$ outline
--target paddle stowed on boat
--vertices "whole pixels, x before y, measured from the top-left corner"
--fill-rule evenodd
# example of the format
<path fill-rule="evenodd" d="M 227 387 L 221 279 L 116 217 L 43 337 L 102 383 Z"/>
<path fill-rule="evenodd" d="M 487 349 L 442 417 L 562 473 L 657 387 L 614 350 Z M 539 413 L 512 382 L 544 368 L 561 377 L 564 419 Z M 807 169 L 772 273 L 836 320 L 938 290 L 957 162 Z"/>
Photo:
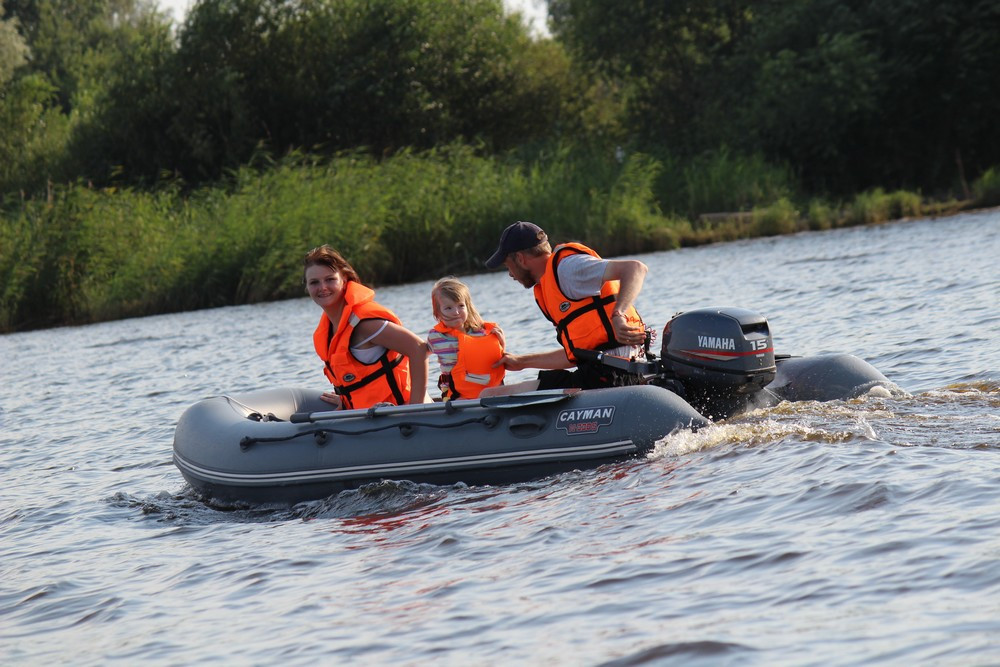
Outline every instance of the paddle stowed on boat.
<path fill-rule="evenodd" d="M 767 320 L 755 312 L 737 308 L 703 309 L 679 313 L 664 327 L 660 358 L 639 362 L 594 352 L 583 353 L 594 361 L 644 375 L 646 385 L 588 390 L 571 389 L 534 392 L 469 400 L 339 411 L 320 399 L 321 390 L 278 388 L 204 399 L 187 409 L 179 419 L 174 438 L 174 463 L 197 492 L 217 499 L 270 503 L 290 503 L 325 497 L 341 490 L 387 479 L 440 484 L 505 484 L 639 456 L 649 452 L 658 440 L 677 430 L 696 429 L 747 410 L 784 401 L 850 399 L 891 383 L 867 362 L 849 354 L 803 357 L 775 355 Z"/>

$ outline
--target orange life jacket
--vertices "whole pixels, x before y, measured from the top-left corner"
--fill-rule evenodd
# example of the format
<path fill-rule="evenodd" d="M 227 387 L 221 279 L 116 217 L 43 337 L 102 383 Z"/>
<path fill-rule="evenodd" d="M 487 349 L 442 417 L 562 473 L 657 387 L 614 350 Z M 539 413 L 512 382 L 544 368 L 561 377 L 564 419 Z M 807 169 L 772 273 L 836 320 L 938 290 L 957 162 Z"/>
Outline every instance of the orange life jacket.
<path fill-rule="evenodd" d="M 374 301 L 374 291 L 355 281 L 349 281 L 344 289 L 345 305 L 338 327 L 334 329 L 328 316 L 324 312 L 313 336 L 314 348 L 324 363 L 324 371 L 342 401 L 344 409 L 367 408 L 379 402 L 390 402 L 398 405 L 407 403 L 410 395 L 409 360 L 401 353 L 387 349 L 379 359 L 368 365 L 356 359 L 350 350 L 351 337 L 356 327 L 361 321 L 369 319 L 381 319 L 397 324 L 402 324 L 394 313 Z"/>
<path fill-rule="evenodd" d="M 622 345 L 616 340 L 611 321 L 619 288 L 619 281 L 606 281 L 602 286 L 600 294 L 575 300 L 568 297 L 563 293 L 559 285 L 557 265 L 565 256 L 573 254 L 586 254 L 600 258 L 595 251 L 579 243 L 565 243 L 555 247 L 547 262 L 544 273 L 534 288 L 535 299 L 542 312 L 556 327 L 558 341 L 563 347 L 569 360 L 576 362 L 574 350 L 578 348 L 600 350 L 610 349 Z M 642 320 L 634 307 L 630 306 L 626 314 L 626 320 L 633 326 L 642 325 Z"/>
<path fill-rule="evenodd" d="M 448 399 L 468 399 L 477 398 L 483 389 L 501 384 L 505 376 L 505 368 L 501 366 L 496 368 L 491 367 L 502 357 L 504 352 L 499 337 L 491 333 L 497 325 L 486 321 L 483 328 L 486 335 L 478 336 L 471 336 L 463 330 L 450 328 L 440 322 L 434 326 L 434 330 L 455 337 L 458 342 L 458 351 L 456 363 L 448 375 L 450 376 Z"/>

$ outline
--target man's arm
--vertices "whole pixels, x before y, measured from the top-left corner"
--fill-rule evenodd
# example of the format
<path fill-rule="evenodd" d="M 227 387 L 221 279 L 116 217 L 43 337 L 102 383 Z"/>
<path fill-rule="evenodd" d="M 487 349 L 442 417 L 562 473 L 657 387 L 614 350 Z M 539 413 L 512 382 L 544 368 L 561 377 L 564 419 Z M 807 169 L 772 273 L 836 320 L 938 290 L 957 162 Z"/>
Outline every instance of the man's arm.
<path fill-rule="evenodd" d="M 509 371 L 518 371 L 528 368 L 548 370 L 573 368 L 574 364 L 569 361 L 564 350 L 560 348 L 546 352 L 532 353 L 521 355 L 506 354 L 492 366 L 497 367 L 503 365 Z"/>
<path fill-rule="evenodd" d="M 633 303 L 640 293 L 648 268 L 643 262 L 636 260 L 607 260 L 603 278 L 604 282 L 617 279 L 620 283 L 615 312 L 620 312 L 624 314 Z"/>
<path fill-rule="evenodd" d="M 637 260 L 607 260 L 604 276 L 604 280 L 618 280 L 620 284 L 614 311 L 611 318 L 616 340 L 620 343 L 628 345 L 640 345 L 644 343 L 646 334 L 642 326 L 630 326 L 625 315 L 634 302 L 641 290 L 648 269 L 645 264 Z"/>

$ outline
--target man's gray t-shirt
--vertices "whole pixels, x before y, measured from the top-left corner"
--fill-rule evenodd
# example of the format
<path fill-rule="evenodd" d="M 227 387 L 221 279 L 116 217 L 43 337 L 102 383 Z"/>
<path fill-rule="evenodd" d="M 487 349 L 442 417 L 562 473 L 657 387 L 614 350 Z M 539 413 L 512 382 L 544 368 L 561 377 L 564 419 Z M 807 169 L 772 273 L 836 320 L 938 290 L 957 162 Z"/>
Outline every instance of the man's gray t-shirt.
<path fill-rule="evenodd" d="M 603 285 L 603 276 L 606 269 L 607 260 L 584 254 L 572 254 L 561 259 L 557 265 L 559 284 L 566 296 L 575 300 L 598 295 Z"/>

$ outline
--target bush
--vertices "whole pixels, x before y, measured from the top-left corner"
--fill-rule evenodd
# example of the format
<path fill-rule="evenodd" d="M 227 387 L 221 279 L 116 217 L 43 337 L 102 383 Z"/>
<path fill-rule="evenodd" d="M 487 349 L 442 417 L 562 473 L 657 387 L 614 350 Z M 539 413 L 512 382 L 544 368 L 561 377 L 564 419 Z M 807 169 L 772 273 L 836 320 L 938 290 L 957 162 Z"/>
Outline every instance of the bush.
<path fill-rule="evenodd" d="M 890 218 L 890 199 L 880 187 L 858 194 L 848 207 L 845 224 L 850 225 L 858 225 L 884 222 Z"/>
<path fill-rule="evenodd" d="M 1000 167 L 991 167 L 981 174 L 974 182 L 972 186 L 972 190 L 975 201 L 978 206 L 995 206 L 1000 205 Z"/>
<path fill-rule="evenodd" d="M 807 216 L 807 223 L 810 229 L 815 230 L 826 230 L 836 226 L 839 216 L 832 206 L 826 202 L 815 198 L 809 201 Z"/>
<path fill-rule="evenodd" d="M 889 199 L 889 211 L 890 219 L 898 219 L 908 217 L 919 216 L 922 212 L 922 199 L 920 195 L 916 193 L 901 190 L 897 190 L 888 195 Z"/>
<path fill-rule="evenodd" d="M 679 200 L 685 203 L 685 214 L 692 217 L 702 213 L 710 213 L 724 211 L 745 211 L 757 206 L 767 205 L 784 197 L 790 197 L 794 191 L 792 175 L 788 169 L 767 163 L 761 155 L 741 155 L 723 147 L 715 151 L 701 155 L 682 168 L 683 198 Z M 675 179 L 677 174 L 670 174 Z"/>
<path fill-rule="evenodd" d="M 755 209 L 753 213 L 753 224 L 756 234 L 762 236 L 770 236 L 790 233 L 798 231 L 799 213 L 788 199 L 783 197 L 769 206 L 759 209 Z"/>

